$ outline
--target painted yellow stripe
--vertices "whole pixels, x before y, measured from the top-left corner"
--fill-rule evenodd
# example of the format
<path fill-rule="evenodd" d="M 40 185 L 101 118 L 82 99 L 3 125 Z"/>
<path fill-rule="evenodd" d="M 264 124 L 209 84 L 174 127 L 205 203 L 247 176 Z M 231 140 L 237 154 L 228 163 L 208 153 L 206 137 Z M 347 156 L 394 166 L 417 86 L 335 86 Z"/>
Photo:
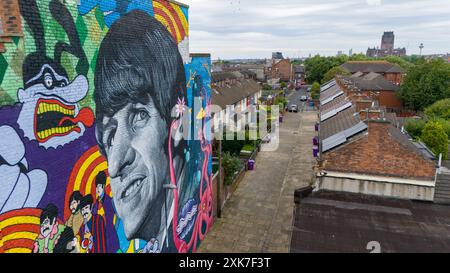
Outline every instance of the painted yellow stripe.
<path fill-rule="evenodd" d="M 1 230 L 9 226 L 15 225 L 18 224 L 33 224 L 40 225 L 40 219 L 39 217 L 31 216 L 16 216 L 7 219 L 1 222 L 0 223 L 0 230 Z"/>
<path fill-rule="evenodd" d="M 38 234 L 30 232 L 16 232 L 7 235 L 2 238 L 2 241 L 5 242 L 16 239 L 27 239 L 35 241 L 38 236 Z"/>
<path fill-rule="evenodd" d="M 98 173 L 107 169 L 107 164 L 106 162 L 102 162 L 102 163 L 95 167 L 95 169 L 90 174 L 88 178 L 87 183 L 85 190 L 86 193 L 90 193 L 92 185 L 93 182 L 95 178 L 98 174 Z"/>
<path fill-rule="evenodd" d="M 170 33 L 170 30 L 169 25 L 165 18 L 160 15 L 156 14 L 155 13 L 155 18 L 163 24 L 168 30 Z"/>
<path fill-rule="evenodd" d="M 76 177 L 76 178 L 73 191 L 77 191 L 80 190 L 81 186 L 82 179 L 85 173 L 87 168 L 91 165 L 94 160 L 101 156 L 99 151 L 97 151 L 90 156 L 88 158 L 82 165 Z"/>
<path fill-rule="evenodd" d="M 6 253 L 31 253 L 32 251 L 32 250 L 25 248 L 11 248 L 13 249 L 9 249 L 4 252 Z"/>
<path fill-rule="evenodd" d="M 179 6 L 175 4 L 171 3 L 170 3 L 173 8 L 174 8 L 177 13 L 185 32 L 186 36 L 189 36 L 189 26 L 186 18 L 183 12 Z"/>
<path fill-rule="evenodd" d="M 165 7 L 159 3 L 158 2 L 154 2 L 156 8 L 160 9 L 168 16 L 172 23 L 174 27 L 176 33 L 175 33 L 177 38 L 177 42 L 183 41 L 180 33 L 179 30 L 178 26 L 175 19 L 173 17 L 172 13 Z"/>

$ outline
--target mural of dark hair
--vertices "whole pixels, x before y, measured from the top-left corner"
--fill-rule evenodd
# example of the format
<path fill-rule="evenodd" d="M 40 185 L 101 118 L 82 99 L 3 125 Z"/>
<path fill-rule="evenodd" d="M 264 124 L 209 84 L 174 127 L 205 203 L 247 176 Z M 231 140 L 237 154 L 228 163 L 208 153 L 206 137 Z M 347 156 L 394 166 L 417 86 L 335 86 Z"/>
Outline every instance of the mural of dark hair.
<path fill-rule="evenodd" d="M 79 191 L 75 191 L 70 195 L 69 202 L 69 206 L 71 202 L 72 204 L 72 201 L 81 201 L 82 197 L 83 197 L 81 193 Z"/>
<path fill-rule="evenodd" d="M 185 97 L 186 93 L 186 80 L 183 62 L 176 43 L 166 28 L 158 21 L 144 12 L 135 10 L 122 17 L 112 25 L 99 50 L 95 74 L 95 88 L 94 95 L 97 112 L 97 120 L 101 120 L 103 116 L 112 116 L 126 105 L 130 103 L 137 103 L 148 104 L 150 98 L 152 98 L 157 109 L 169 127 L 172 120 L 171 111 L 176 104 L 178 98 Z M 129 27 L 139 21 L 140 27 L 135 29 Z M 101 141 L 98 141 L 102 151 L 103 147 Z M 96 127 L 101 132 L 101 126 Z"/>
<path fill-rule="evenodd" d="M 106 182 L 107 178 L 106 173 L 103 171 L 101 171 L 96 177 L 95 181 L 95 185 L 97 186 L 99 185 L 103 185 L 103 189 L 106 185 Z"/>
<path fill-rule="evenodd" d="M 72 241 L 74 240 L 75 236 L 73 231 L 72 228 L 68 227 L 66 227 L 60 235 L 59 239 L 53 250 L 54 253 L 69 253 L 74 249 L 67 249 L 67 244 Z"/>
<path fill-rule="evenodd" d="M 90 207 L 93 203 L 93 198 L 91 194 L 89 194 L 85 196 L 81 199 L 79 207 L 81 209 L 89 205 Z"/>
<path fill-rule="evenodd" d="M 48 218 L 52 223 L 53 221 L 53 220 L 57 218 L 58 212 L 58 208 L 53 204 L 48 204 L 42 211 L 41 215 L 40 216 L 40 222 L 41 224 Z"/>
<path fill-rule="evenodd" d="M 67 34 L 70 44 L 62 42 L 58 42 L 55 46 L 54 58 L 57 63 L 61 64 L 61 56 L 64 51 L 69 53 L 79 58 L 78 64 L 76 68 L 78 74 L 87 75 L 89 64 L 86 56 L 82 47 L 80 39 L 73 19 L 70 13 L 64 4 L 57 0 L 51 0 L 49 7 L 50 11 L 54 19 L 60 24 Z"/>

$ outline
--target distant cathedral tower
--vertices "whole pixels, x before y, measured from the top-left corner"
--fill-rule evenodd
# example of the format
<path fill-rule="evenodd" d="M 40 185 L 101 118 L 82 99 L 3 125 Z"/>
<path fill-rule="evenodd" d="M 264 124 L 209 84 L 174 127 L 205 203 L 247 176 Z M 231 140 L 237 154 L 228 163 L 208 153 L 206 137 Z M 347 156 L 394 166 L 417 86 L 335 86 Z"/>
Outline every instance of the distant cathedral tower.
<path fill-rule="evenodd" d="M 384 32 L 383 37 L 382 35 L 381 48 L 382 50 L 386 50 L 390 53 L 392 53 L 394 49 L 394 45 L 395 37 L 394 32 Z"/>
<path fill-rule="evenodd" d="M 406 56 L 406 48 L 398 48 L 396 49 L 394 48 L 395 36 L 393 31 L 388 31 L 383 33 L 381 44 L 381 48 L 371 48 L 369 47 L 365 56 L 377 58 L 393 55 L 391 56 Z"/>

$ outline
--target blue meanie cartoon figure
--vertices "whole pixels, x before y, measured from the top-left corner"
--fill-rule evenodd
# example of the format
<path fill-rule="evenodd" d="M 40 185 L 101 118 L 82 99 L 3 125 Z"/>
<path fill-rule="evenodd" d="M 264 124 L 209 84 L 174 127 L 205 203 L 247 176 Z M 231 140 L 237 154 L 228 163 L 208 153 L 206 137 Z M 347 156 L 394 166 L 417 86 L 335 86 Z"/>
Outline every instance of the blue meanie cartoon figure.
<path fill-rule="evenodd" d="M 140 10 L 144 11 L 150 15 L 150 16 L 154 16 L 152 0 L 81 0 L 78 6 L 78 10 L 81 15 L 85 15 L 98 6 L 100 10 L 104 15 L 105 24 L 109 27 L 118 19 L 122 16 L 133 10 Z"/>

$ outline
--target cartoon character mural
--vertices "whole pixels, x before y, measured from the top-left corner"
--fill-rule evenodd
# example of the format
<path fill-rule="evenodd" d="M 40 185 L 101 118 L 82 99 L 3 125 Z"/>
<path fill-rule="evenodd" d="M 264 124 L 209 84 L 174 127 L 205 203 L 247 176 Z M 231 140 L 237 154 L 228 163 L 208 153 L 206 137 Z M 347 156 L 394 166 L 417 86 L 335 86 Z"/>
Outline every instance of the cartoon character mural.
<path fill-rule="evenodd" d="M 59 1 L 18 0 L 22 17 L 26 24 L 24 39 L 25 53 L 20 77 L 23 85 L 17 88 L 17 104 L 0 107 L 0 181 L 6 190 L 0 192 L 0 226 L 2 230 L 0 252 L 96 253 L 103 252 L 194 252 L 212 224 L 211 144 L 208 140 L 210 93 L 210 57 L 189 58 L 187 8 L 165 0 L 80 0 L 79 5 L 63 4 Z M 196 123 L 194 127 L 184 126 L 184 117 Z M 190 140 L 182 139 L 186 132 L 197 137 Z M 200 101 L 200 107 L 194 107 L 195 101 Z"/>

